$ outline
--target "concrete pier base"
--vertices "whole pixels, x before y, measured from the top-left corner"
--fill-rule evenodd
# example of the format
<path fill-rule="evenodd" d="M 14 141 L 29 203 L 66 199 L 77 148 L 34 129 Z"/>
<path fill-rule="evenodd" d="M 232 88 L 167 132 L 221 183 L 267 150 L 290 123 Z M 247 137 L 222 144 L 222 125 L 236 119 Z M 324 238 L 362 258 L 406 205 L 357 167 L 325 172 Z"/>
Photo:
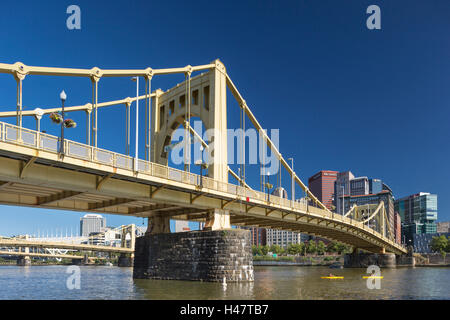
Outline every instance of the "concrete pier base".
<path fill-rule="evenodd" d="M 82 259 L 72 259 L 71 264 L 74 265 L 82 265 Z"/>
<path fill-rule="evenodd" d="M 218 282 L 230 282 L 253 281 L 253 265 L 250 236 L 250 231 L 241 229 L 225 229 L 227 230 L 199 231 L 172 233 L 146 234 L 145 237 L 136 238 L 133 277 L 143 279 L 192 280 Z"/>
<path fill-rule="evenodd" d="M 396 265 L 399 267 L 414 267 L 415 265 L 415 257 L 407 255 L 397 255 L 396 258 Z"/>
<path fill-rule="evenodd" d="M 17 260 L 17 265 L 20 266 L 29 266 L 31 265 L 31 261 L 30 257 L 26 256 L 27 257 L 19 257 Z"/>
<path fill-rule="evenodd" d="M 370 253 L 353 253 L 351 254 L 346 254 L 344 257 L 344 268 L 366 268 L 371 265 L 376 265 L 382 268 L 396 268 L 396 258 L 395 254 L 391 253 L 382 253 L 378 254 Z"/>
<path fill-rule="evenodd" d="M 121 254 L 118 259 L 118 266 L 121 267 L 133 267 L 134 261 L 133 257 L 132 257 L 129 255 L 125 254 Z"/>

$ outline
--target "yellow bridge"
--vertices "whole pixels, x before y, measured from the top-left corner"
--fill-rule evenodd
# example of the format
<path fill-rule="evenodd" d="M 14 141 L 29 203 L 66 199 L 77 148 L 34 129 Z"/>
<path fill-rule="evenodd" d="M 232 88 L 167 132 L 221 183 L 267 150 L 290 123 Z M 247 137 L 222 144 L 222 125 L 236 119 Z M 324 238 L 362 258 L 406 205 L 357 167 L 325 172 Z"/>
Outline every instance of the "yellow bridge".
<path fill-rule="evenodd" d="M 392 232 L 381 207 L 371 208 L 371 219 L 377 218 L 380 223 L 379 231 L 367 226 L 355 207 L 345 216 L 330 211 L 313 195 L 288 164 L 256 119 L 229 76 L 223 64 L 218 60 L 203 66 L 166 69 L 118 70 L 51 68 L 25 66 L 21 63 L 11 64 L 0 64 L 0 73 L 12 74 L 17 82 L 17 111 L 0 112 L 0 117 L 17 117 L 16 125 L 0 121 L 0 203 L 4 204 L 86 212 L 116 214 L 149 218 L 149 233 L 167 232 L 169 218 L 176 219 L 206 222 L 206 227 L 212 230 L 226 229 L 231 225 L 276 228 L 301 232 L 342 242 L 375 253 L 391 252 L 397 254 L 406 253 L 406 249 L 393 240 Z M 283 166 L 307 196 L 307 201 L 301 202 L 289 200 L 252 189 L 245 181 L 245 170 L 241 176 L 232 171 L 226 162 L 227 157 L 226 122 L 226 97 L 227 87 L 238 102 L 243 119 L 247 117 Z M 67 107 L 65 112 L 86 111 L 86 142 L 82 143 L 65 139 L 62 155 L 58 137 L 41 132 L 40 120 L 44 114 L 62 111 L 58 107 L 22 111 L 22 82 L 30 75 L 70 76 L 85 77 L 92 81 L 92 102 L 84 105 Z M 129 120 L 129 104 L 140 101 L 145 101 L 146 121 L 146 147 L 145 160 L 98 148 L 97 142 L 98 124 L 98 108 L 105 107 L 124 106 Z M 204 142 L 189 124 L 192 116 L 200 117 L 206 128 L 217 130 L 215 137 L 214 161 L 208 170 L 208 177 L 191 173 L 188 162 L 183 171 L 168 166 L 170 136 L 179 125 L 185 127 L 187 144 L 192 136 L 207 148 L 211 145 Z M 146 85 L 146 95 L 114 101 L 98 103 L 97 98 L 99 81 L 105 77 L 132 77 L 144 77 Z M 151 92 L 151 80 L 155 75 L 182 73 L 187 77 L 184 82 L 166 91 L 158 90 Z M 22 126 L 22 116 L 35 116 L 37 123 L 36 131 Z M 228 183 L 229 174 L 238 179 L 239 185 Z M 191 78 L 192 73 L 203 69 L 204 73 Z M 111 251 L 129 250 L 116 248 Z M 242 144 L 245 153 L 245 139 Z M 57 248 L 65 248 L 60 243 Z"/>
<path fill-rule="evenodd" d="M 122 253 L 133 253 L 134 249 L 130 248 L 107 246 L 98 245 L 78 244 L 73 244 L 65 242 L 57 242 L 35 241 L 26 240 L 4 239 L 0 239 L 0 247 L 4 247 L 35 248 L 50 248 L 63 249 L 85 251 L 107 252 Z"/>

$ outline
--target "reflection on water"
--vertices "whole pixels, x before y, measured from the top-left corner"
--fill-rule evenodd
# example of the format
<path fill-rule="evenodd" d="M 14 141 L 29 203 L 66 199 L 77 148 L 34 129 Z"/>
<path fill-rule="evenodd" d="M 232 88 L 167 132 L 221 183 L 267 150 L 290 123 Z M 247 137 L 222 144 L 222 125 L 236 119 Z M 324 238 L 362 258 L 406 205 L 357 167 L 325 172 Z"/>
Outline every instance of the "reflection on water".
<path fill-rule="evenodd" d="M 191 281 L 146 280 L 132 278 L 132 268 L 81 266 L 81 290 L 69 290 L 66 286 L 67 278 L 71 275 L 66 273 L 67 266 L 34 266 L 28 267 L 0 266 L 0 299 L 193 299 L 197 300 L 218 299 L 377 299 L 450 299 L 450 268 L 412 268 L 382 269 L 381 289 L 367 289 L 366 280 L 361 278 L 365 275 L 365 269 L 352 269 L 332 270 L 334 275 L 344 276 L 343 280 L 322 279 L 319 277 L 330 274 L 330 269 L 323 267 L 299 267 L 295 266 L 277 267 L 255 267 L 255 283 L 214 283 Z"/>

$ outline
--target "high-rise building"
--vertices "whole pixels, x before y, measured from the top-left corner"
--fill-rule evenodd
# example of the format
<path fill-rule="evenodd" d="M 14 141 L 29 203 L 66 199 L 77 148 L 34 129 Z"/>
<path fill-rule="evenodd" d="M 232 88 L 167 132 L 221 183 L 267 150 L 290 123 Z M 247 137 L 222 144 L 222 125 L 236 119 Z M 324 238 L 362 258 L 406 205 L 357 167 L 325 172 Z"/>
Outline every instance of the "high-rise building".
<path fill-rule="evenodd" d="M 382 193 L 382 191 L 387 191 L 394 195 L 391 189 L 379 179 L 374 179 L 366 177 L 355 177 L 350 170 L 345 172 L 338 172 L 334 188 L 334 203 L 336 207 L 336 212 L 342 214 L 348 211 L 342 209 L 349 207 L 345 203 L 345 198 L 349 196 L 374 195 Z M 362 202 L 364 198 L 358 201 Z M 394 219 L 392 215 L 392 224 Z"/>
<path fill-rule="evenodd" d="M 400 215 L 396 212 L 394 214 L 394 228 L 395 242 L 399 244 L 403 243 L 402 242 L 401 235 L 401 219 Z"/>
<path fill-rule="evenodd" d="M 271 246 L 272 245 L 278 245 L 284 248 L 285 248 L 290 244 L 298 244 L 302 242 L 302 234 L 297 232 L 283 230 L 273 229 L 266 229 L 266 241 L 267 245 Z"/>
<path fill-rule="evenodd" d="M 106 226 L 106 218 L 98 214 L 87 214 L 81 218 L 80 219 L 80 236 L 88 236 L 92 233 L 98 233 L 105 230 Z"/>
<path fill-rule="evenodd" d="M 420 192 L 420 193 L 401 198 L 395 201 L 395 211 L 399 213 L 402 221 L 402 233 L 405 237 L 406 244 L 412 243 L 415 234 L 430 234 L 438 232 L 436 223 L 437 217 L 437 195 L 433 194 Z"/>
<path fill-rule="evenodd" d="M 322 170 L 317 173 L 308 179 L 308 185 L 309 189 L 328 209 L 332 210 L 333 202 L 334 188 L 334 184 L 337 178 L 338 171 Z"/>
<path fill-rule="evenodd" d="M 383 189 L 383 184 L 381 180 L 379 179 L 369 179 L 369 193 L 371 194 L 375 194 L 380 193 Z"/>
<path fill-rule="evenodd" d="M 243 225 L 242 229 L 250 230 L 251 234 L 251 239 L 252 245 L 259 246 L 264 246 L 267 244 L 266 237 L 267 232 L 265 228 L 253 227 L 244 227 Z"/>
<path fill-rule="evenodd" d="M 336 208 L 336 212 L 342 214 L 344 213 L 345 201 L 344 196 L 350 194 L 350 181 L 355 178 L 353 174 L 349 171 L 345 171 L 347 172 L 340 172 L 337 174 L 337 178 L 334 185 L 334 204 Z"/>
<path fill-rule="evenodd" d="M 358 177 L 350 180 L 350 195 L 364 195 L 369 194 L 369 179 L 366 177 Z"/>

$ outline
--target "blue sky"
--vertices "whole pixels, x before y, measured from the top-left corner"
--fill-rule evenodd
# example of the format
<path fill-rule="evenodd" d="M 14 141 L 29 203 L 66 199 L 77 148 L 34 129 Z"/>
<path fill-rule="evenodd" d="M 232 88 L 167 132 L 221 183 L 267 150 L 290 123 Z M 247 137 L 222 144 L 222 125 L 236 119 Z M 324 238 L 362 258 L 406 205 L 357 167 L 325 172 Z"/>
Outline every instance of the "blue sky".
<path fill-rule="evenodd" d="M 380 178 L 391 187 L 396 198 L 423 191 L 438 194 L 438 217 L 440 221 L 450 220 L 450 174 L 446 167 L 449 158 L 450 80 L 450 1 L 435 1 L 343 1 L 198 1 L 192 2 L 178 1 L 27 1 L 3 3 L 0 15 L 0 63 L 20 62 L 30 65 L 89 68 L 158 68 L 205 64 L 219 57 L 263 128 L 280 128 L 280 149 L 285 158 L 294 157 L 296 171 L 303 181 L 321 169 L 350 170 L 356 175 Z M 71 79 L 30 76 L 25 79 L 23 104 L 28 109 L 59 105 L 59 92 L 63 89 L 68 93 L 67 106 L 90 102 L 90 80 L 82 78 Z M 12 234 L 59 228 L 76 228 L 83 213 L 0 206 L 0 234 Z M 99 147 L 124 153 L 124 136 L 121 132 L 124 109 L 113 109 L 100 111 Z M 99 90 L 99 102 L 135 95 L 135 84 L 127 78 L 101 80 Z M 0 75 L 0 110 L 15 110 L 15 82 L 11 75 Z M 66 25 L 66 7 L 75 3 L 81 7 L 81 30 L 67 30 Z M 381 9 L 381 30 L 367 30 L 366 25 L 366 7 L 376 3 Z M 156 77 L 151 87 L 166 89 L 183 80 L 183 75 Z M 69 139 L 84 142 L 84 115 L 73 116 L 81 125 L 67 133 Z M 229 127 L 239 127 L 239 111 L 229 95 Z M 141 225 L 142 219 L 118 216 L 107 216 L 109 226 L 134 222 Z M 259 189 L 258 166 L 248 169 L 247 181 Z M 57 135 L 57 128 L 47 119 L 42 122 L 43 130 Z M 283 172 L 282 183 L 289 190 L 289 177 Z M 34 119 L 26 119 L 24 125 L 34 129 Z"/>

